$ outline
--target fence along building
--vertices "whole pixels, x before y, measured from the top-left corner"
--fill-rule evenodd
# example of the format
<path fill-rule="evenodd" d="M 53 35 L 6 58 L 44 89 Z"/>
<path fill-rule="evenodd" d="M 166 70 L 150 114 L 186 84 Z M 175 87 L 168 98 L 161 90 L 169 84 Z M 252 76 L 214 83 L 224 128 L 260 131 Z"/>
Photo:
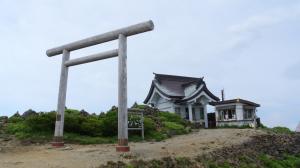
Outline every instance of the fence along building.
<path fill-rule="evenodd" d="M 148 94 L 144 102 L 144 103 L 152 106 L 162 111 L 174 112 L 184 118 L 193 122 L 197 122 L 203 125 L 207 128 L 208 127 L 207 110 L 207 106 L 210 102 L 214 102 L 219 101 L 219 98 L 210 92 L 206 86 L 206 84 L 203 79 L 203 77 L 201 78 L 182 76 L 169 75 L 163 74 L 154 74 L 155 76 L 153 80 Z"/>

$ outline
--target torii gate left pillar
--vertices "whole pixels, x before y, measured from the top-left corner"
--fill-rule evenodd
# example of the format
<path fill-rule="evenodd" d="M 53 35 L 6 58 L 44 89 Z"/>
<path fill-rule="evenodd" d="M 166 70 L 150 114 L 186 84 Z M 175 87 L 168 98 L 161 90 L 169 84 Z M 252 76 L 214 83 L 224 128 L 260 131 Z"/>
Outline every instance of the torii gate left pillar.
<path fill-rule="evenodd" d="M 71 43 L 47 50 L 46 54 L 50 57 L 50 56 L 54 56 L 59 54 L 63 54 L 62 60 L 58 99 L 57 112 L 54 137 L 52 145 L 56 147 L 64 146 L 63 138 L 64 122 L 64 115 L 66 98 L 67 88 L 68 71 L 69 67 L 90 62 L 101 60 L 118 56 L 118 113 L 118 145 L 115 149 L 120 152 L 125 152 L 129 151 L 128 140 L 128 127 L 127 94 L 127 37 L 133 35 L 153 30 L 155 26 L 151 20 L 146 22 L 141 23 L 127 27 L 88 38 Z M 119 44 L 118 49 L 112 50 L 105 52 L 70 60 L 70 52 L 76 50 L 106 42 L 110 41 L 119 39 Z"/>

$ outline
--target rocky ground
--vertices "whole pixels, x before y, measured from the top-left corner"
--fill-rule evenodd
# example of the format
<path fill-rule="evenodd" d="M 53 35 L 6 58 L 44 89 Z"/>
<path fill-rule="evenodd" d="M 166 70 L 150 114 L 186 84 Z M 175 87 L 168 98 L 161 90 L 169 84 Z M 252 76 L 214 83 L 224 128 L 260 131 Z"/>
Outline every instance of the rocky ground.
<path fill-rule="evenodd" d="M 255 161 L 257 165 L 263 165 L 259 161 L 260 155 L 263 154 L 281 160 L 286 154 L 291 155 L 300 155 L 300 134 L 267 134 L 265 135 L 258 135 L 254 136 L 251 140 L 238 145 L 231 146 L 216 150 L 200 157 L 200 159 L 198 155 L 198 161 L 210 160 L 216 163 L 222 163 L 226 162 L 235 167 L 240 167 L 241 161 L 246 161 L 251 162 Z"/>
<path fill-rule="evenodd" d="M 200 168 L 204 167 L 215 168 L 266 168 L 300 168 L 300 134 L 261 134 L 253 136 L 248 140 L 240 144 L 231 145 L 216 149 L 210 152 L 202 153 L 200 150 L 196 157 L 172 157 L 168 156 L 160 159 L 155 159 L 146 161 L 136 159 L 127 164 L 123 162 L 109 162 L 106 164 L 100 166 L 100 168 L 124 168 L 129 165 L 133 168 L 157 168 L 161 167 L 168 168 Z"/>
<path fill-rule="evenodd" d="M 65 148 L 57 149 L 51 148 L 50 144 L 43 145 L 37 144 L 24 146 L 12 137 L 0 137 L 0 166 L 5 168 L 20 167 L 24 168 L 41 167 L 53 167 L 57 168 L 62 167 L 70 167 L 74 168 L 87 167 L 99 167 L 100 165 L 104 165 L 109 161 L 113 161 L 111 163 L 120 161 L 125 163 L 134 162 L 138 160 L 148 161 L 153 159 L 185 157 L 196 158 L 200 155 L 205 155 L 205 157 L 218 157 L 219 152 L 214 152 L 212 151 L 220 150 L 225 147 L 226 149 L 222 155 L 230 157 L 231 151 L 235 149 L 240 150 L 243 146 L 237 147 L 233 147 L 240 144 L 243 145 L 251 141 L 251 137 L 264 136 L 267 134 L 261 130 L 247 129 L 209 129 L 207 130 L 201 129 L 199 130 L 187 135 L 176 136 L 170 139 L 160 142 L 148 142 L 130 143 L 131 152 L 125 154 L 115 153 L 115 144 L 89 145 L 75 145 L 67 144 Z M 271 142 L 269 143 L 277 142 L 271 138 L 266 140 Z M 260 148 L 259 146 L 255 146 L 255 148 Z M 252 144 L 248 144 L 248 146 L 252 146 Z"/>

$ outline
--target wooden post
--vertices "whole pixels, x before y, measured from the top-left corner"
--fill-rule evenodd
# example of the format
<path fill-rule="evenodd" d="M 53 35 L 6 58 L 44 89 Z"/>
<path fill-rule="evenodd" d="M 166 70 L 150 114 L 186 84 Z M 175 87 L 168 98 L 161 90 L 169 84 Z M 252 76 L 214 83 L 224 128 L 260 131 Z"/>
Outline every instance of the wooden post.
<path fill-rule="evenodd" d="M 68 72 L 68 68 L 69 67 L 65 66 L 65 62 L 69 60 L 70 56 L 70 52 L 66 50 L 63 50 L 63 55 L 62 59 L 61 72 L 59 88 L 58 103 L 57 107 L 57 111 L 55 127 L 54 140 L 53 138 L 52 146 L 59 147 L 64 146 L 63 138 L 64 120 L 64 116 L 66 97 L 67 88 Z"/>
<path fill-rule="evenodd" d="M 144 142 L 144 119 L 143 110 L 141 113 L 141 119 L 142 133 L 142 139 Z"/>
<path fill-rule="evenodd" d="M 118 68 L 119 72 L 118 77 L 118 146 L 116 147 L 116 151 L 121 152 L 128 152 L 130 149 L 128 145 L 128 119 L 127 98 L 127 38 L 125 35 L 121 34 L 119 36 L 119 48 L 118 59 L 119 57 Z"/>

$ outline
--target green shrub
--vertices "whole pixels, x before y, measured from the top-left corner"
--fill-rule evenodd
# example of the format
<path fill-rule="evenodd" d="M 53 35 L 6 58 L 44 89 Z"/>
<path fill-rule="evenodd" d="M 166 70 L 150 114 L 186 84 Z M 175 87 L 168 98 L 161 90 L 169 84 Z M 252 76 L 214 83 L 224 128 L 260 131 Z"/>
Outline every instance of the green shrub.
<path fill-rule="evenodd" d="M 8 123 L 6 129 L 5 128 L 6 133 L 11 134 L 16 134 L 18 132 L 29 132 L 29 130 L 30 130 L 28 126 L 23 123 L 25 122 L 20 122 L 16 123 Z"/>
<path fill-rule="evenodd" d="M 84 116 L 80 111 L 72 109 L 66 109 L 64 117 L 64 137 L 66 142 L 70 142 L 87 144 L 111 142 L 111 139 L 116 139 L 118 131 L 117 107 L 114 107 L 106 113 L 101 113 L 101 115 L 90 115 L 86 112 Z M 49 141 L 52 139 L 56 120 L 56 111 L 39 113 L 25 117 L 21 117 L 18 113 L 12 117 L 9 118 L 8 124 L 4 131 L 9 134 L 13 134 L 20 139 L 27 139 L 34 142 L 45 141 Z M 165 139 L 169 136 L 186 133 L 188 133 L 185 121 L 178 115 L 166 112 L 156 112 L 154 116 L 150 113 L 144 116 L 144 123 L 145 139 L 153 140 L 159 141 Z M 127 119 L 134 124 L 133 127 L 137 127 L 140 126 L 139 121 L 141 117 L 132 115 Z M 140 141 L 140 131 L 130 131 L 130 140 Z M 145 106 L 138 106 L 138 108 L 147 108 L 148 112 L 152 110 L 151 107 Z"/>
<path fill-rule="evenodd" d="M 116 136 L 118 131 L 118 126 L 117 111 L 113 110 L 112 110 L 108 112 L 107 112 L 105 116 L 102 121 L 103 121 L 103 125 L 102 134 L 105 136 Z"/>
<path fill-rule="evenodd" d="M 150 132 L 156 131 L 155 123 L 151 118 L 145 117 L 144 120 L 144 128 L 145 134 L 149 133 Z"/>
<path fill-rule="evenodd" d="M 182 134 L 186 133 L 185 127 L 184 126 L 174 122 L 163 122 L 164 127 L 164 131 L 169 135 L 171 136 L 174 135 Z"/>
<path fill-rule="evenodd" d="M 73 113 L 67 113 L 65 114 L 64 129 L 66 132 L 81 133 L 82 130 L 81 129 L 82 123 L 86 121 L 86 117 L 80 116 L 79 114 Z"/>
<path fill-rule="evenodd" d="M 70 115 L 80 115 L 80 111 L 75 109 L 65 109 L 65 114 Z"/>
<path fill-rule="evenodd" d="M 163 133 L 159 131 L 151 131 L 153 132 L 149 132 L 149 133 L 145 135 L 145 138 L 150 140 L 161 141 L 167 138 L 168 137 L 167 134 Z"/>
<path fill-rule="evenodd" d="M 25 119 L 20 116 L 13 116 L 8 119 L 8 123 L 16 123 L 24 121 L 24 120 Z"/>
<path fill-rule="evenodd" d="M 261 155 L 259 158 L 262 162 L 265 167 L 276 168 L 288 168 L 286 167 L 293 168 L 299 168 L 300 166 L 300 157 L 296 156 L 288 155 L 286 155 L 281 159 L 280 160 L 267 155 Z"/>
<path fill-rule="evenodd" d="M 288 134 L 293 133 L 289 128 L 285 127 L 281 127 L 277 126 L 279 127 L 274 127 L 270 130 L 272 130 L 272 132 L 280 134 Z"/>
<path fill-rule="evenodd" d="M 133 108 L 144 109 L 148 107 L 147 105 L 143 105 L 135 103 L 134 104 L 132 107 Z"/>
<path fill-rule="evenodd" d="M 39 132 L 50 132 L 54 131 L 56 117 L 56 113 L 54 112 L 51 112 L 47 113 L 41 113 L 38 115 L 31 115 L 27 117 L 24 121 L 24 124 L 30 128 L 32 130 L 30 131 Z"/>
<path fill-rule="evenodd" d="M 103 125 L 104 125 L 102 119 L 100 118 L 96 115 L 84 116 L 80 114 L 80 111 L 71 109 L 67 109 L 65 112 L 65 115 L 64 130 L 69 133 L 73 133 L 91 136 L 98 136 L 102 135 Z"/>
<path fill-rule="evenodd" d="M 181 125 L 174 122 L 163 122 L 164 126 L 168 129 L 177 130 L 183 130 L 184 128 L 185 127 Z"/>
<path fill-rule="evenodd" d="M 82 122 L 81 126 L 80 127 L 80 133 L 84 135 L 96 136 L 100 136 L 102 133 L 102 131 L 103 121 L 100 120 L 95 118 L 89 117 L 91 118 L 88 118 Z"/>
<path fill-rule="evenodd" d="M 162 121 L 174 122 L 176 123 L 185 124 L 185 121 L 178 115 L 173 113 L 167 112 L 159 112 L 159 117 L 161 120 Z"/>

